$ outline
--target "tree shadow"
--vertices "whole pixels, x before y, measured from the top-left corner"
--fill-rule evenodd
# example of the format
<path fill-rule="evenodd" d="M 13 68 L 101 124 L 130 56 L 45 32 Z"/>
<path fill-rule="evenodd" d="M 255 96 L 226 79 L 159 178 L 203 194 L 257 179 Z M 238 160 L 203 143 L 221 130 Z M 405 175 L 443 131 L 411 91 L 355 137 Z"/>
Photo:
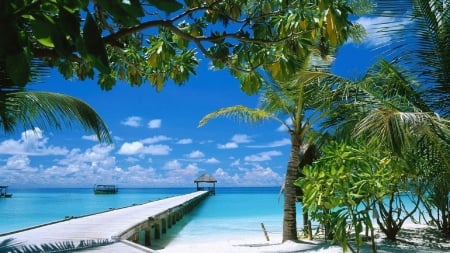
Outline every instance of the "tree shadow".
<path fill-rule="evenodd" d="M 58 242 L 50 243 L 46 243 L 38 245 L 27 245 L 17 241 L 13 238 L 9 238 L 4 240 L 0 242 L 0 253 L 41 253 L 50 252 L 54 253 L 65 252 L 72 252 L 83 251 L 87 250 L 94 249 L 114 243 L 115 242 L 108 239 L 90 240 L 82 240 L 77 243 L 70 241 Z"/>

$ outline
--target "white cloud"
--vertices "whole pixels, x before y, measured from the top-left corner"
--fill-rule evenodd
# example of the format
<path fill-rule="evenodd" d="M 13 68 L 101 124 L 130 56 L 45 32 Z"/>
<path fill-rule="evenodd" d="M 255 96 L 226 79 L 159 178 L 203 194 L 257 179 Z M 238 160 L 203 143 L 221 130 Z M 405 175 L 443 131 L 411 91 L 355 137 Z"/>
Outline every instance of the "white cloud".
<path fill-rule="evenodd" d="M 260 145 L 251 145 L 247 147 L 256 148 L 272 148 L 284 146 L 291 145 L 291 140 L 288 138 L 283 138 L 283 139 L 269 143 Z"/>
<path fill-rule="evenodd" d="M 134 155 L 139 153 L 143 150 L 144 146 L 145 145 L 141 142 L 137 141 L 129 143 L 127 142 L 123 143 L 118 152 L 118 154 L 129 155 Z"/>
<path fill-rule="evenodd" d="M 290 127 L 292 126 L 292 120 L 291 118 L 287 118 L 285 121 L 285 124 L 281 124 L 277 129 L 278 132 L 284 132 L 288 131 L 288 127 L 287 129 L 286 125 Z"/>
<path fill-rule="evenodd" d="M 254 167 L 250 168 L 243 168 L 239 171 L 231 172 L 231 173 L 222 168 L 217 168 L 213 175 L 218 181 L 221 185 L 236 186 L 276 186 L 281 185 L 283 178 L 277 173 L 268 167 L 265 168 L 259 165 L 255 165 Z"/>
<path fill-rule="evenodd" d="M 234 142 L 229 142 L 225 144 L 218 144 L 217 147 L 219 149 L 234 149 L 238 148 L 238 144 Z"/>
<path fill-rule="evenodd" d="M 384 36 L 380 36 L 380 29 L 392 29 L 394 25 L 396 30 L 401 30 L 405 27 L 412 23 L 412 21 L 408 19 L 405 19 L 393 17 L 361 17 L 355 22 L 361 24 L 365 28 L 367 35 L 366 39 L 363 43 L 370 47 L 377 47 L 384 44 L 389 43 L 394 39 L 392 37 Z"/>
<path fill-rule="evenodd" d="M 258 186 L 272 186 L 281 185 L 283 178 L 277 173 L 270 168 L 266 167 L 266 168 L 258 165 L 253 168 L 245 172 L 242 178 L 243 181 L 249 183 L 249 185 Z"/>
<path fill-rule="evenodd" d="M 98 139 L 96 135 L 84 135 L 83 134 L 82 139 L 92 141 L 98 141 Z"/>
<path fill-rule="evenodd" d="M 239 176 L 236 174 L 231 175 L 226 171 L 222 168 L 217 168 L 213 175 L 213 177 L 222 185 L 231 185 L 229 186 L 237 185 L 241 185 L 240 182 L 241 181 Z"/>
<path fill-rule="evenodd" d="M 205 156 L 204 153 L 200 152 L 202 151 L 196 150 L 194 151 L 193 151 L 190 153 L 186 155 L 186 157 L 194 159 L 197 158 L 203 158 Z"/>
<path fill-rule="evenodd" d="M 160 128 L 161 126 L 162 120 L 160 119 L 152 119 L 154 120 L 150 120 L 147 125 L 149 127 L 147 128 L 153 129 Z"/>
<path fill-rule="evenodd" d="M 162 167 L 166 170 L 166 176 L 170 179 L 172 183 L 184 184 L 184 185 L 188 184 L 192 184 L 194 178 L 198 175 L 201 170 L 197 165 L 196 163 L 191 163 L 185 166 L 177 160 L 173 160 L 168 162 Z"/>
<path fill-rule="evenodd" d="M 44 137 L 44 132 L 38 128 L 33 129 L 35 130 L 30 130 L 24 131 L 21 135 L 21 139 L 17 140 L 12 139 L 6 140 L 0 143 L 0 154 L 5 154 L 14 155 L 18 154 L 34 156 L 59 155 L 64 155 L 68 153 L 67 148 L 48 145 L 48 137 Z"/>
<path fill-rule="evenodd" d="M 168 155 L 172 150 L 168 145 L 156 144 L 158 145 L 152 145 L 146 146 L 145 145 L 143 154 L 156 155 Z"/>
<path fill-rule="evenodd" d="M 9 157 L 6 162 L 6 168 L 12 169 L 24 172 L 25 171 L 29 171 L 30 167 L 30 160 L 28 156 L 24 155 L 16 155 Z M 36 171 L 34 168 L 33 171 Z"/>
<path fill-rule="evenodd" d="M 236 134 L 231 138 L 232 142 L 239 143 L 248 143 L 253 141 L 248 135 L 242 134 Z"/>
<path fill-rule="evenodd" d="M 283 154 L 279 151 L 266 151 L 268 152 L 263 152 L 245 157 L 244 160 L 250 162 L 258 162 L 271 160 L 273 156 L 280 156 Z"/>
<path fill-rule="evenodd" d="M 182 145 L 187 144 L 191 144 L 193 142 L 192 139 L 188 138 L 184 138 L 186 139 L 181 139 L 176 143 L 179 144 L 184 144 Z"/>
<path fill-rule="evenodd" d="M 139 127 L 141 126 L 142 118 L 137 116 L 131 116 L 126 119 L 122 121 L 121 120 L 121 124 L 132 127 Z"/>
<path fill-rule="evenodd" d="M 206 159 L 204 162 L 208 164 L 216 164 L 221 162 L 217 159 L 213 157 L 212 158 Z"/>
<path fill-rule="evenodd" d="M 115 157 L 111 156 L 111 152 L 112 152 L 115 146 L 102 144 L 97 144 L 83 151 L 79 149 L 72 149 L 64 158 L 59 160 L 58 163 L 60 165 L 66 165 L 84 167 L 79 165 L 81 163 L 87 163 L 91 166 L 96 166 L 108 164 L 115 164 Z"/>
<path fill-rule="evenodd" d="M 166 162 L 163 167 L 164 169 L 171 170 L 181 169 L 181 163 L 177 160 L 173 160 Z"/>
<path fill-rule="evenodd" d="M 147 154 L 152 155 L 165 155 L 169 154 L 172 149 L 169 146 L 160 144 L 152 145 L 145 146 L 142 142 L 138 141 L 133 141 L 135 142 L 124 142 L 117 153 L 123 155 L 143 155 Z"/>
<path fill-rule="evenodd" d="M 253 141 L 248 135 L 242 134 L 236 134 L 232 136 L 231 141 L 224 144 L 218 144 L 217 147 L 219 149 L 235 149 L 239 147 L 239 144 L 253 142 Z"/>
<path fill-rule="evenodd" d="M 160 142 L 165 141 L 171 140 L 172 138 L 162 135 L 158 135 L 160 136 L 156 136 L 149 138 L 148 138 L 141 140 L 142 143 L 147 144 L 152 144 Z"/>
<path fill-rule="evenodd" d="M 230 165 L 231 166 L 236 167 L 240 166 L 240 159 L 237 159 L 233 161 Z"/>

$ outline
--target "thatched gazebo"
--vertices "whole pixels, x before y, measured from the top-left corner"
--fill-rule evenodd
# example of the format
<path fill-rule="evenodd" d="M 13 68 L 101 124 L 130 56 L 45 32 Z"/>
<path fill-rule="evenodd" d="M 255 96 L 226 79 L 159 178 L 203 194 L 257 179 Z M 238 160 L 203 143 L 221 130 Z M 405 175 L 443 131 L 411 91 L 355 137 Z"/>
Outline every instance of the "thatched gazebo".
<path fill-rule="evenodd" d="M 208 174 L 206 174 L 206 173 L 202 175 L 195 180 L 194 183 L 196 183 L 197 187 L 197 191 L 201 191 L 206 190 L 210 192 L 210 194 L 215 195 L 215 185 L 217 182 L 217 180 Z M 201 186 L 201 183 L 205 183 L 212 184 L 212 186 L 206 187 Z"/>

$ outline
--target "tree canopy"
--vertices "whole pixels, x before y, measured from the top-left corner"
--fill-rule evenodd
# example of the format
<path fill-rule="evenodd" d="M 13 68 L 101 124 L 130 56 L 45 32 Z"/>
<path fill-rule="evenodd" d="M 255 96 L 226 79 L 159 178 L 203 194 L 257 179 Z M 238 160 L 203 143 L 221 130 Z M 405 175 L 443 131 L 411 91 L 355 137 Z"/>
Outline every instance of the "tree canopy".
<path fill-rule="evenodd" d="M 361 34 L 361 27 L 350 22 L 349 17 L 353 12 L 350 3 L 368 2 L 361 1 L 322 0 L 316 1 L 296 0 L 292 1 L 250 0 L 184 0 L 147 1 L 131 0 L 77 0 L 73 1 L 57 0 L 22 0 L 18 1 L 1 1 L 0 6 L 0 26 L 3 33 L 9 35 L 0 37 L 0 73 L 19 85 L 25 85 L 31 80 L 33 61 L 57 68 L 65 78 L 77 77 L 82 80 L 88 78 L 97 79 L 101 87 L 107 90 L 112 88 L 117 79 L 126 81 L 133 85 L 139 85 L 148 82 L 160 90 L 169 79 L 182 85 L 195 73 L 201 59 L 210 59 L 213 69 L 229 68 L 232 74 L 240 80 L 242 90 L 248 93 L 256 93 L 261 86 L 260 69 L 264 70 L 276 77 L 292 74 L 305 62 L 305 58 L 311 50 L 325 58 L 331 49 L 341 44 L 350 37 L 357 38 L 356 34 Z"/>

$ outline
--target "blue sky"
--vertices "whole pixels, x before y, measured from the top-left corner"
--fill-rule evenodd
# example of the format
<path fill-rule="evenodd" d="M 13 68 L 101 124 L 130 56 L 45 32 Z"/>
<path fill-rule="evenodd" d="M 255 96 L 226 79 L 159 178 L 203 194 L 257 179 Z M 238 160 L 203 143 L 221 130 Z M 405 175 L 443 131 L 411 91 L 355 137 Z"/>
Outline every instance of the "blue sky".
<path fill-rule="evenodd" d="M 201 129 L 197 127 L 199 120 L 207 114 L 220 108 L 240 104 L 256 108 L 258 96 L 247 96 L 240 89 L 238 81 L 229 75 L 227 70 L 219 71 L 208 70 L 208 60 L 203 60 L 201 68 L 184 86 L 177 86 L 169 82 L 159 93 L 147 83 L 138 88 L 119 81 L 111 91 L 102 91 L 94 80 L 83 81 L 65 80 L 56 71 L 41 83 L 30 85 L 30 89 L 59 92 L 82 99 L 94 108 L 105 121 L 114 139 L 113 145 L 99 144 L 92 135 L 83 131 L 78 125 L 60 130 L 50 129 L 39 129 L 34 132 L 28 129 L 7 136 L 0 135 L 0 183 L 12 187 L 91 187 L 95 184 L 115 184 L 121 187 L 193 187 L 195 178 L 204 173 L 209 173 L 218 180 L 218 186 L 281 186 L 289 157 L 290 144 L 288 135 L 277 122 L 269 121 L 251 126 L 224 118 L 214 119 Z M 349 77 L 361 76 L 364 71 L 376 58 L 371 50 L 379 44 L 370 24 L 379 21 L 378 18 L 364 18 L 359 20 L 368 30 L 370 39 L 359 45 L 348 43 L 338 52 L 333 68 L 335 73 Z"/>

